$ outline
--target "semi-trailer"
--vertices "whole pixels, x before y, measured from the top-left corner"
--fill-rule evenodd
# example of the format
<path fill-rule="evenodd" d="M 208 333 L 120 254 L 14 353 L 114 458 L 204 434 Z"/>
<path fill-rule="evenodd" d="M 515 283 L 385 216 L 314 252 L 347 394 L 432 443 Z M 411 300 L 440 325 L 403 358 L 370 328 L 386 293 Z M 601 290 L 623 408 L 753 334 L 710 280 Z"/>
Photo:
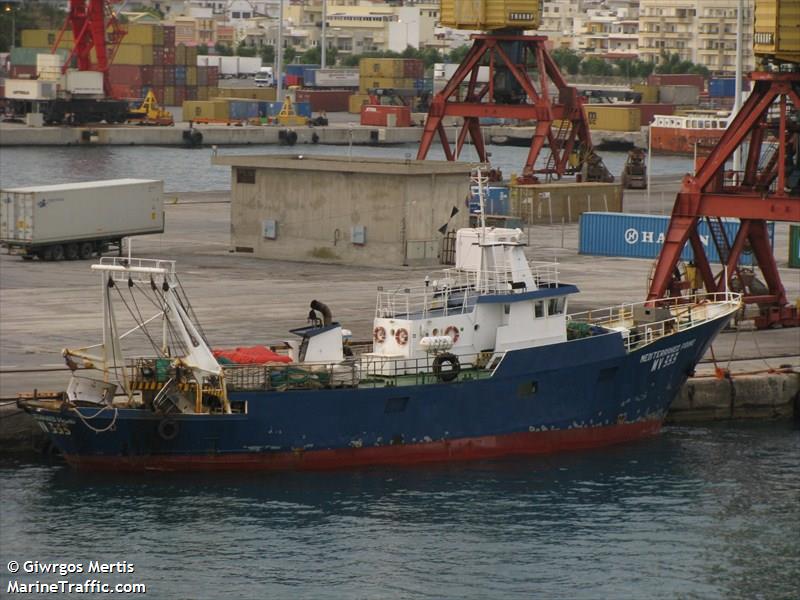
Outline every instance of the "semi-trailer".
<path fill-rule="evenodd" d="M 164 232 L 163 181 L 138 179 L 109 180 L 0 189 L 0 243 L 12 254 L 18 254 L 27 259 L 38 258 L 47 261 L 86 259 L 116 249 L 121 255 L 123 237 Z"/>

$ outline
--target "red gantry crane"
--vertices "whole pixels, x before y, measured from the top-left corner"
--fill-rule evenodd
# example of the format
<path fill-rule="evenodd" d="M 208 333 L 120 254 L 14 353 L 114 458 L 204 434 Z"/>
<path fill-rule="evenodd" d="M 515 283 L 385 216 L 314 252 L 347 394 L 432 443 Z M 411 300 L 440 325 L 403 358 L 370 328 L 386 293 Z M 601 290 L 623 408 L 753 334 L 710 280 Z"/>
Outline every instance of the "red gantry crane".
<path fill-rule="evenodd" d="M 80 71 L 97 71 L 103 74 L 104 91 L 107 97 L 111 97 L 108 69 L 126 32 L 124 27 L 117 18 L 112 6 L 122 0 L 69 0 L 69 13 L 52 47 L 52 53 L 58 48 L 67 29 L 71 30 L 73 37 L 73 47 L 62 68 L 64 74 L 75 57 L 77 61 L 77 66 Z"/>
<path fill-rule="evenodd" d="M 490 31 L 472 36 L 473 45 L 453 76 L 431 102 L 418 153 L 417 159 L 425 159 L 436 138 L 440 140 L 447 160 L 457 160 L 468 136 L 481 161 L 488 163 L 489 159 L 480 123 L 480 118 L 506 118 L 535 121 L 536 125 L 522 173 L 521 182 L 535 183 L 541 177 L 547 181 L 575 173 L 586 181 L 613 181 L 613 177 L 593 150 L 590 131 L 581 98 L 576 89 L 567 84 L 545 46 L 546 36 L 524 35 L 524 30 L 538 29 L 540 18 L 540 3 L 527 0 L 441 0 L 441 24 L 452 28 Z M 463 123 L 453 149 L 449 143 L 444 126 L 445 117 L 462 117 Z M 482 69 L 488 72 L 488 81 L 480 82 Z M 544 151 L 547 159 L 537 162 Z"/>
<path fill-rule="evenodd" d="M 790 305 L 773 254 L 767 229 L 767 221 L 800 222 L 800 40 L 800 3 L 795 0 L 757 0 L 755 4 L 755 54 L 764 60 L 765 70 L 752 73 L 753 90 L 714 149 L 694 175 L 685 177 L 675 203 L 663 247 L 655 268 L 647 299 L 654 300 L 696 286 L 677 278 L 676 266 L 686 242 L 691 243 L 695 265 L 706 289 L 711 292 L 732 289 L 743 292 L 745 303 L 757 304 L 761 310 L 755 322 L 758 328 L 800 325 L 797 306 Z M 696 227 L 703 219 L 707 222 L 724 268 L 714 274 Z M 744 251 L 752 251 L 754 259 L 763 276 L 763 284 L 757 279 L 754 272 L 740 267 L 739 260 Z M 728 239 L 721 220 L 726 217 L 740 218 L 740 228 L 734 239 Z M 745 162 L 743 170 L 735 171 L 730 161 L 738 148 Z"/>

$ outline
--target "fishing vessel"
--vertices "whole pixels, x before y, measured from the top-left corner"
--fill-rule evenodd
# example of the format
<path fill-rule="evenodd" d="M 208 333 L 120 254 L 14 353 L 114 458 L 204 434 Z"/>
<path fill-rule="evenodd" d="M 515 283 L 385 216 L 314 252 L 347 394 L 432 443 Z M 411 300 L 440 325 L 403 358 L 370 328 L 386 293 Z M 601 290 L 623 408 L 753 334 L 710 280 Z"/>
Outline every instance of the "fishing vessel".
<path fill-rule="evenodd" d="M 628 441 L 657 433 L 672 400 L 713 339 L 741 304 L 738 293 L 717 293 L 620 306 L 569 315 L 569 300 L 579 289 L 559 280 L 558 263 L 529 262 L 525 256 L 522 230 L 482 226 L 457 231 L 455 267 L 423 280 L 418 287 L 378 288 L 371 343 L 362 351 L 350 344 L 348 333 L 322 302 L 312 301 L 307 325 L 292 330 L 293 339 L 264 348 L 255 364 L 234 364 L 212 350 L 190 306 L 172 261 L 104 256 L 92 269 L 99 274 L 102 292 L 102 343 L 62 352 L 73 373 L 65 392 L 55 398 L 22 400 L 19 404 L 35 418 L 70 465 L 80 469 L 119 470 L 300 470 L 495 458 L 589 448 Z M 487 177 L 477 176 L 482 205 Z M 132 342 L 140 333 L 145 346 Z"/>
<path fill-rule="evenodd" d="M 685 115 L 655 115 L 653 121 L 650 125 L 650 138 L 653 152 L 675 154 L 693 155 L 698 147 L 715 147 L 728 127 L 729 119 L 728 113 L 706 112 L 698 112 Z"/>

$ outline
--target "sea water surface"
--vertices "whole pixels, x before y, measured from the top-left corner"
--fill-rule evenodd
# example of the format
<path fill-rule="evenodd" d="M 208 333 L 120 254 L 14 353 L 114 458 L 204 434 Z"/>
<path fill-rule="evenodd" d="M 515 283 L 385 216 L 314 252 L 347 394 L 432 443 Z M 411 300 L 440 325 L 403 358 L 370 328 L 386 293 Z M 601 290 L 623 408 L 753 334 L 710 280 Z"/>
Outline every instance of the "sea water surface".
<path fill-rule="evenodd" d="M 164 179 L 166 191 L 202 191 L 230 189 L 230 167 L 211 165 L 213 150 L 209 148 L 189 149 L 178 147 L 136 146 L 104 146 L 100 147 L 0 147 L 0 175 L 3 187 L 12 187 L 131 177 Z M 414 144 L 369 147 L 359 146 L 355 147 L 305 144 L 291 147 L 273 145 L 225 147 L 218 148 L 219 154 L 284 154 L 325 155 L 356 159 L 360 157 L 410 159 L 415 158 L 418 146 Z M 489 145 L 492 163 L 508 177 L 513 173 L 520 173 L 528 152 L 526 148 Z M 678 182 L 682 175 L 692 169 L 692 158 L 678 156 L 653 156 L 652 175 L 675 175 Z M 619 175 L 627 159 L 627 152 L 600 152 L 612 174 Z M 478 160 L 473 147 L 467 147 L 461 157 L 465 160 Z M 444 156 L 440 147 L 432 147 L 428 158 L 443 160 Z"/>
<path fill-rule="evenodd" d="M 148 597 L 207 599 L 305 598 L 610 599 L 797 599 L 800 580 L 800 430 L 788 423 L 760 425 L 724 425 L 672 428 L 653 438 L 609 448 L 551 456 L 486 462 L 312 473 L 179 475 L 156 473 L 135 476 L 79 474 L 56 462 L 0 461 L 0 577 L 5 591 L 8 561 L 126 561 L 136 569 L 133 574 L 93 576 L 105 581 L 145 583 Z M 18 581 L 83 581 L 87 576 L 16 575 Z"/>

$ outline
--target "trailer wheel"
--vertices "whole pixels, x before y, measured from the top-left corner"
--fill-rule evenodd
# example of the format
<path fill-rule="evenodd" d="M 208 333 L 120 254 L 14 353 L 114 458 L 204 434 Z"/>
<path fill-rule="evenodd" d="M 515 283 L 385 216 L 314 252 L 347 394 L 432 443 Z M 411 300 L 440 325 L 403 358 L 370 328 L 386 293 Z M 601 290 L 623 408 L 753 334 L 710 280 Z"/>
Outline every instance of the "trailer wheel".
<path fill-rule="evenodd" d="M 39 256 L 41 260 L 46 261 L 53 261 L 53 246 L 48 246 L 39 251 Z"/>
<path fill-rule="evenodd" d="M 84 242 L 80 244 L 78 253 L 81 260 L 85 260 L 90 259 L 94 252 L 94 248 L 92 243 L 88 242 Z"/>
<path fill-rule="evenodd" d="M 59 261 L 63 260 L 65 255 L 63 246 L 59 244 L 54 244 L 56 245 L 50 246 L 51 252 L 51 260 L 55 261 Z"/>
<path fill-rule="evenodd" d="M 79 249 L 78 244 L 74 243 L 70 243 L 65 246 L 64 251 L 65 256 L 66 260 L 77 260 L 79 257 Z"/>

